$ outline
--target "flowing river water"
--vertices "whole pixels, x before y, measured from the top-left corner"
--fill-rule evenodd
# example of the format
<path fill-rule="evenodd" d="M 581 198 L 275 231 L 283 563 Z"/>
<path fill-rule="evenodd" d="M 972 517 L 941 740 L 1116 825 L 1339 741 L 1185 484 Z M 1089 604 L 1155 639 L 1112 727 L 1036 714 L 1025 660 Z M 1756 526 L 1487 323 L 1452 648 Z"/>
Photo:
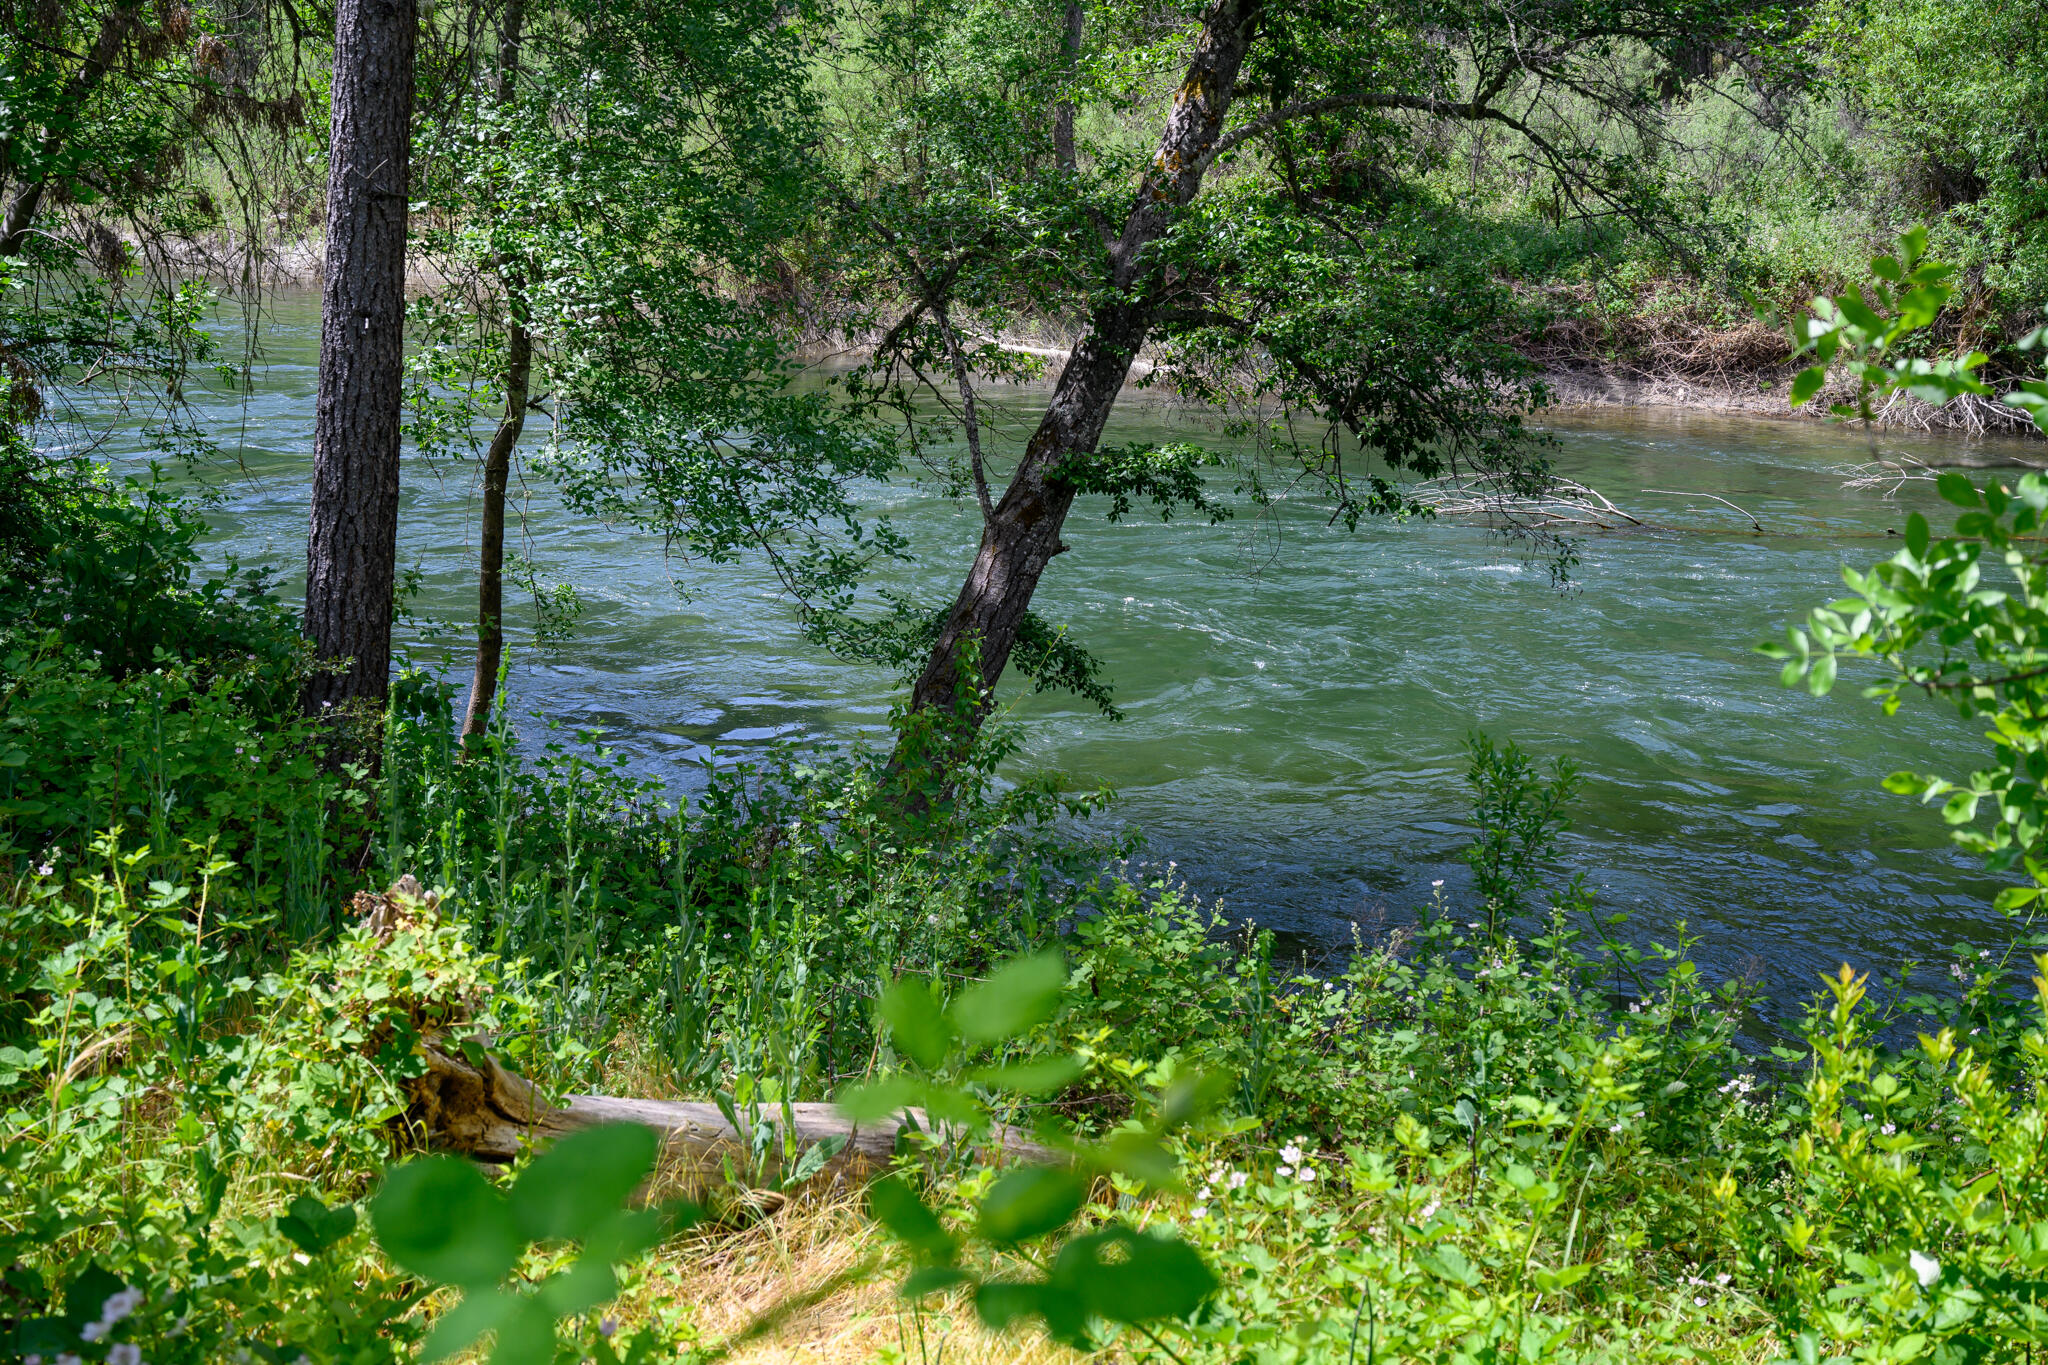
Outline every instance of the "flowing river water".
<path fill-rule="evenodd" d="M 1861 435 L 1816 424 L 1677 414 L 1546 417 L 1559 469 L 1632 510 L 1696 529 L 1587 537 L 1568 591 L 1523 550 L 1471 526 L 1371 521 L 1348 533 L 1306 503 L 1217 525 L 1136 517 L 1113 525 L 1084 501 L 1036 604 L 1105 660 L 1125 719 L 1112 723 L 1075 698 L 1004 689 L 1030 765 L 1119 792 L 1113 818 L 1142 827 L 1150 860 L 1172 860 L 1197 892 L 1305 947 L 1337 947 L 1410 917 L 1440 878 L 1453 904 L 1469 900 L 1463 737 L 1474 728 L 1579 762 L 1587 779 L 1564 858 L 1645 936 L 1668 939 L 1685 920 L 1711 973 L 1754 975 L 1782 1010 L 1843 960 L 1886 973 L 1913 959 L 1939 978 L 1953 944 L 1997 944 L 2005 925 L 1988 907 L 1997 882 L 1949 845 L 1938 815 L 1878 787 L 1890 770 L 1966 773 L 1985 752 L 1980 735 L 1943 707 L 1917 698 L 1889 721 L 1858 695 L 1855 672 L 1827 699 L 1784 689 L 1752 647 L 1810 606 L 1841 594 L 1840 565 L 1875 562 L 1915 507 L 1944 524 L 1927 483 L 1885 492 L 1844 488 L 1849 467 L 1869 457 Z M 649 537 L 559 514 L 546 485 L 530 486 L 530 553 L 547 575 L 576 584 L 588 606 L 571 642 L 549 653 L 515 641 L 509 687 L 516 709 L 602 731 L 639 770 L 685 793 L 702 779 L 698 759 L 780 737 L 849 740 L 879 733 L 899 686 L 882 670 L 835 660 L 805 642 L 772 577 L 758 565 L 679 566 Z M 199 415 L 237 467 L 217 471 L 216 552 L 302 572 L 317 342 L 316 302 L 286 298 L 268 307 L 255 392 L 198 397 Z M 474 470 L 412 460 L 407 469 L 400 553 L 424 575 L 416 612 L 460 624 L 473 609 Z M 865 494 L 912 536 L 921 560 L 901 585 L 950 594 L 978 538 L 973 508 L 905 482 Z M 1933 461 L 1999 464 L 2036 455 L 2027 445 L 1885 437 L 1885 449 Z M 1110 440 L 1189 435 L 1191 417 L 1135 392 L 1122 403 Z M 1007 396 L 1023 416 L 1034 394 Z M 1766 528 L 1709 498 L 1737 503 Z"/>

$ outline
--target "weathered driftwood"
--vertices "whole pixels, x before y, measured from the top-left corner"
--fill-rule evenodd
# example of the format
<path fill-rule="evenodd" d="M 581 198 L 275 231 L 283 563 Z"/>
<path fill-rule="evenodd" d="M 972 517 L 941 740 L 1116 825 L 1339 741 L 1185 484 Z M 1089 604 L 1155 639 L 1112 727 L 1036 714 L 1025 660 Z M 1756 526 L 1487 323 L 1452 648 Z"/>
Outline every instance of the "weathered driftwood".
<path fill-rule="evenodd" d="M 507 1070 L 486 1052 L 478 1065 L 463 1055 L 429 1047 L 424 1052 L 430 1071 L 412 1084 L 414 1103 L 409 1115 L 434 1147 L 493 1162 L 509 1162 L 527 1147 L 547 1142 L 579 1128 L 610 1122 L 635 1122 L 655 1129 L 665 1140 L 669 1163 L 681 1175 L 718 1172 L 726 1159 L 737 1161 L 751 1150 L 750 1134 L 729 1122 L 715 1103 L 571 1095 L 561 1107 L 550 1103 L 534 1084 Z M 858 1180 L 887 1169 L 906 1121 L 904 1115 L 873 1124 L 852 1124 L 830 1103 L 799 1103 L 789 1106 L 791 1150 L 798 1154 L 821 1142 L 844 1138 L 844 1146 L 816 1172 L 818 1180 Z M 1000 1127 L 980 1141 L 994 1154 L 1011 1161 L 1056 1161 L 1058 1153 L 1032 1142 L 1018 1129 Z M 780 1128 L 785 1116 L 781 1105 L 765 1108 L 758 1121 Z M 769 1144 L 771 1175 L 785 1147 L 779 1132 Z M 907 1119 L 929 1132 L 923 1114 L 912 1110 Z"/>
<path fill-rule="evenodd" d="M 729 1122 L 715 1103 L 573 1095 L 558 1107 L 529 1081 L 506 1069 L 484 1049 L 455 1045 L 445 1034 L 427 1039 L 421 1050 L 427 1072 L 407 1082 L 406 1123 L 433 1148 L 500 1164 L 576 1129 L 609 1122 L 637 1122 L 655 1129 L 666 1140 L 668 1173 L 679 1179 L 721 1173 L 728 1158 L 736 1172 L 751 1164 L 751 1134 Z M 844 1145 L 815 1174 L 819 1180 L 860 1179 L 887 1168 L 907 1123 L 931 1132 L 923 1114 L 913 1109 L 884 1122 L 855 1125 L 828 1103 L 799 1103 L 788 1106 L 789 1143 L 779 1131 L 766 1145 L 767 1170 L 753 1173 L 773 1179 L 786 1148 L 795 1157 L 822 1142 L 844 1138 Z M 438 913 L 438 899 L 407 874 L 383 894 L 363 892 L 354 896 L 353 912 L 382 944 L 401 931 L 431 922 Z M 1006 1160 L 1054 1162 L 1059 1154 L 1030 1141 L 1020 1130 L 1001 1126 L 974 1141 Z M 766 1107 L 758 1120 L 779 1129 L 784 1123 L 783 1105 Z"/>

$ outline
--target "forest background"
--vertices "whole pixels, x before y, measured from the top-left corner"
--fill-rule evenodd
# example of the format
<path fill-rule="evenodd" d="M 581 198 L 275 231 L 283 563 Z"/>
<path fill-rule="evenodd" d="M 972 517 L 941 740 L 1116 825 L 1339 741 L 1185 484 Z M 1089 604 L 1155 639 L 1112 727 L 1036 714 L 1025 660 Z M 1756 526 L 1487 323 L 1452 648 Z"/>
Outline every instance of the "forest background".
<path fill-rule="evenodd" d="M 1315 488 L 1336 522 L 1416 514 L 1414 479 L 1471 480 L 1499 524 L 1568 569 L 1570 548 L 1522 512 L 1554 485 L 1527 418 L 1556 390 L 1670 382 L 1898 420 L 2023 429 L 2048 400 L 2032 354 L 2048 285 L 2048 37 L 2021 5 L 1660 0 L 1659 4 L 767 5 L 52 4 L 6 11 L 1 268 L 0 845 L 9 864 L 0 1018 L 0 1326 L 23 1358 L 112 1360 L 713 1359 L 736 1353 L 1308 1359 L 2021 1360 L 2040 1338 L 2048 1242 L 2048 1035 L 2027 978 L 2043 864 L 2042 477 L 1942 478 L 1956 534 L 1910 519 L 1901 551 L 1787 636 L 1787 680 L 1827 691 L 1841 658 L 1876 660 L 1887 706 L 1918 690 L 1992 721 L 1990 766 L 1961 780 L 1900 774 L 2014 885 L 2010 951 L 1951 963 L 1952 993 L 1880 992 L 1845 967 L 1794 1038 L 1753 1038 L 1742 984 L 1707 982 L 1678 944 L 1643 944 L 1554 863 L 1578 775 L 1474 737 L 1475 906 L 1426 905 L 1412 924 L 1312 973 L 1063 821 L 1099 798 L 997 777 L 1014 738 L 990 721 L 1005 673 L 1116 706 L 1086 641 L 1031 608 L 1079 496 L 1124 514 L 1216 516 L 1215 489 Z M 727 768 L 681 810 L 586 746 L 522 744 L 498 688 L 507 649 L 573 616 L 573 591 L 508 551 L 518 477 L 554 479 L 573 513 L 635 525 L 694 560 L 771 562 L 815 644 L 902 671 L 890 751 L 770 756 Z M 222 436 L 190 420 L 190 384 L 247 382 L 261 354 L 221 341 L 219 298 L 246 303 L 325 262 L 321 393 L 304 612 L 266 574 L 207 563 L 203 482 Z M 486 1178 L 419 1148 L 468 1146 L 447 1079 L 498 1067 L 567 1091 L 710 1099 L 729 1138 L 720 1161 L 633 1197 L 656 1153 L 604 1128 Z M 401 440 L 478 471 L 476 661 L 467 693 L 390 657 Z M 950 604 L 876 592 L 871 570 L 906 546 L 852 496 L 861 480 L 931 479 L 980 511 L 981 540 Z M 1099 440 L 1133 377 L 1214 414 L 1257 455 Z M 926 1115 L 866 1193 L 797 1117 L 824 1100 L 867 1122 Z M 1047 373 L 1045 415 L 1015 449 L 980 420 L 981 385 Z M 113 409 L 179 472 L 118 484 L 93 457 Z M 792 387 L 791 363 L 824 347 L 860 353 L 829 390 Z M 998 1162 L 1019 1128 L 1067 1158 Z"/>

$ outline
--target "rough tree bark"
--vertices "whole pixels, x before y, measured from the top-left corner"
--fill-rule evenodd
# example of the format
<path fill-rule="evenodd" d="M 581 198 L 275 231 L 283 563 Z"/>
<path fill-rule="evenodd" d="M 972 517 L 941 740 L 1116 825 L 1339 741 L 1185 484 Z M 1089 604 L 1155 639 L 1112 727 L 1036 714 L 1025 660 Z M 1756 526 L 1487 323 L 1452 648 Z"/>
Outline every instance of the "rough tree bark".
<path fill-rule="evenodd" d="M 482 734 L 488 725 L 504 654 L 503 607 L 503 573 L 506 499 L 512 456 L 521 435 L 530 398 L 532 349 L 524 284 L 513 261 L 502 256 L 495 264 L 506 297 L 505 410 L 486 453 L 482 474 L 478 586 L 478 645 L 471 690 L 462 729 L 465 741 Z M 514 96 L 523 39 L 524 0 L 508 0 L 502 20 L 496 102 L 503 108 Z"/>
<path fill-rule="evenodd" d="M 1077 169 L 1077 160 L 1074 129 L 1075 107 L 1071 97 L 1063 96 L 1055 106 L 1053 136 L 1056 161 L 1061 170 L 1071 172 Z M 1065 79 L 1069 85 L 1077 78 L 1084 35 L 1084 14 L 1080 0 L 1067 0 L 1064 16 L 1062 47 Z"/>
<path fill-rule="evenodd" d="M 338 0 L 319 375 L 304 625 L 322 665 L 307 682 L 302 701 L 307 710 L 381 702 L 387 693 L 396 560 L 409 150 L 417 21 L 415 0 Z"/>
<path fill-rule="evenodd" d="M 1216 0 L 1204 17 L 1202 30 L 1153 158 L 1119 234 L 1109 246 L 1109 285 L 1091 314 L 1088 332 L 1075 347 L 1002 498 L 986 521 L 976 558 L 912 691 L 913 709 L 943 711 L 952 706 L 964 680 L 977 688 L 976 722 L 988 714 L 994 686 L 1007 664 L 1036 586 L 1052 558 L 1066 549 L 1059 536 L 1075 496 L 1073 484 L 1060 478 L 1068 463 L 1093 453 L 1133 362 L 1155 323 L 1164 281 L 1154 251 L 1177 215 L 1195 196 L 1214 152 L 1259 20 L 1263 0 Z M 979 677 L 962 679 L 963 650 L 978 642 Z"/>

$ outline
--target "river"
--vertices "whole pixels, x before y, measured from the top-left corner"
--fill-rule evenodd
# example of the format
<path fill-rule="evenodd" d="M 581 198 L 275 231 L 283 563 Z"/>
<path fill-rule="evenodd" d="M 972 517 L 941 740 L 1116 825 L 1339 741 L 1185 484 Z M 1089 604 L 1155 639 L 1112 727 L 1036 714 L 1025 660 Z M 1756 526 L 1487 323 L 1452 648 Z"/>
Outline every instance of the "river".
<path fill-rule="evenodd" d="M 1918 958 L 1932 981 L 1954 944 L 1996 944 L 2004 925 L 1987 907 L 1996 883 L 1950 846 L 1938 816 L 1878 787 L 1898 767 L 1960 775 L 1981 758 L 1982 739 L 1942 707 L 1915 699 L 1889 721 L 1849 683 L 1824 700 L 1784 689 L 1753 647 L 1809 606 L 1840 594 L 1839 566 L 1880 559 L 1914 507 L 1944 524 L 1928 484 L 1909 484 L 1894 497 L 1843 487 L 1848 467 L 1868 457 L 1861 435 L 1816 424 L 1646 412 L 1546 417 L 1559 469 L 1633 510 L 1697 529 L 1587 537 L 1572 587 L 1560 592 L 1527 552 L 1472 526 L 1371 522 L 1348 534 L 1306 502 L 1217 525 L 1136 517 L 1114 526 L 1084 502 L 1037 604 L 1106 661 L 1125 719 L 1113 723 L 1071 697 L 1003 693 L 1026 744 L 1018 762 L 1119 791 L 1114 818 L 1143 828 L 1151 860 L 1173 860 L 1196 891 L 1306 947 L 1336 947 L 1409 917 L 1440 878 L 1452 900 L 1468 899 L 1462 741 L 1472 727 L 1581 764 L 1587 780 L 1565 858 L 1648 938 L 1689 923 L 1711 973 L 1753 975 L 1782 1010 L 1843 960 L 1885 973 Z M 686 793 L 707 754 L 783 737 L 844 741 L 879 732 L 897 686 L 883 671 L 832 659 L 803 641 L 773 579 L 760 566 L 678 566 L 650 538 L 557 514 L 546 486 L 530 485 L 530 553 L 548 575 L 577 584 L 588 606 L 571 642 L 551 653 L 516 644 L 509 688 L 519 710 L 602 730 L 637 769 Z M 198 394 L 198 413 L 234 464 L 215 472 L 217 553 L 301 569 L 318 330 L 313 301 L 286 297 L 268 306 L 255 392 Z M 422 570 L 419 614 L 459 623 L 472 608 L 473 470 L 407 466 L 401 555 Z M 903 583 L 950 594 L 978 534 L 972 507 L 906 483 L 865 493 L 912 535 L 924 564 Z M 2033 453 L 2022 445 L 1886 436 L 1884 448 L 1930 460 L 1997 464 Z M 1122 404 L 1109 440 L 1189 434 L 1191 417 L 1136 392 Z M 448 658 L 446 645 L 414 641 L 421 658 Z M 1769 531 L 1702 495 L 1736 502 Z M 993 395 L 1027 412 L 1033 393 Z"/>

